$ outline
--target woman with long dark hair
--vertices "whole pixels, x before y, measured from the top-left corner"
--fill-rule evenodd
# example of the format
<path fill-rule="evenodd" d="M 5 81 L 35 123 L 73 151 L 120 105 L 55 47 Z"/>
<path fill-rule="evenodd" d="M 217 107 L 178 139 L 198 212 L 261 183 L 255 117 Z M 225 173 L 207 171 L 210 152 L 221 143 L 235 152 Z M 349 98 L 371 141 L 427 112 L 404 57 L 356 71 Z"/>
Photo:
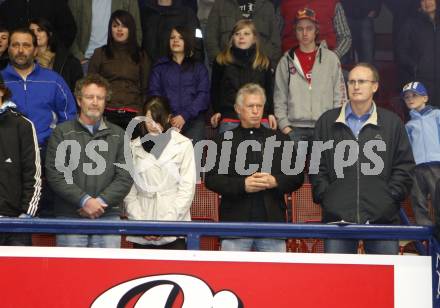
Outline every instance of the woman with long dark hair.
<path fill-rule="evenodd" d="M 158 96 L 151 96 L 145 103 L 142 114 L 146 120 L 140 123 L 140 136 L 132 141 L 130 145 L 132 150 L 134 175 L 134 184 L 130 192 L 126 197 L 124 202 L 128 218 L 135 220 L 191 221 L 190 209 L 195 192 L 196 172 L 193 147 L 190 140 L 179 133 L 170 125 L 171 109 L 167 98 Z M 135 248 L 186 249 L 185 239 L 168 236 L 147 235 L 145 236 L 128 236 L 127 240 L 133 242 Z M 147 141 L 141 141 L 147 136 Z"/>
<path fill-rule="evenodd" d="M 122 10 L 117 10 L 111 14 L 108 26 L 108 37 L 106 45 L 95 50 L 93 55 L 89 63 L 88 73 L 98 73 L 109 81 L 111 86 L 113 95 L 108 103 L 104 114 L 109 121 L 125 129 L 130 121 L 140 111 L 147 88 L 150 68 L 150 62 L 147 55 L 142 51 L 137 42 L 136 35 L 136 26 L 134 18 L 129 12 Z"/>
<path fill-rule="evenodd" d="M 66 47 L 59 42 L 52 25 L 48 20 L 41 18 L 36 18 L 29 21 L 29 29 L 36 35 L 38 48 L 36 59 L 37 61 L 42 67 L 52 69 L 63 77 L 72 92 L 74 92 L 76 81 L 83 77 L 83 73 L 81 65 L 78 59 L 75 58 Z"/>
<path fill-rule="evenodd" d="M 219 126 L 219 133 L 232 129 L 238 126 L 240 122 L 236 114 L 234 107 L 236 94 L 241 87 L 248 83 L 255 83 L 260 85 L 264 89 L 267 98 L 262 124 L 276 130 L 277 125 L 276 120 L 273 114 L 273 76 L 270 66 L 270 60 L 262 51 L 260 47 L 259 35 L 254 24 L 251 20 L 239 20 L 232 30 L 228 46 L 217 56 L 213 66 L 211 95 L 214 113 L 211 118 L 211 123 L 213 127 Z"/>
<path fill-rule="evenodd" d="M 152 69 L 148 94 L 166 96 L 169 99 L 172 112 L 171 125 L 180 130 L 182 134 L 193 140 L 194 145 L 198 141 L 204 138 L 205 123 L 204 112 L 208 109 L 209 103 L 209 77 L 208 72 L 204 64 L 194 59 L 194 43 L 193 36 L 188 28 L 178 26 L 172 29 L 169 40 L 168 52 L 168 56 L 159 59 Z"/>

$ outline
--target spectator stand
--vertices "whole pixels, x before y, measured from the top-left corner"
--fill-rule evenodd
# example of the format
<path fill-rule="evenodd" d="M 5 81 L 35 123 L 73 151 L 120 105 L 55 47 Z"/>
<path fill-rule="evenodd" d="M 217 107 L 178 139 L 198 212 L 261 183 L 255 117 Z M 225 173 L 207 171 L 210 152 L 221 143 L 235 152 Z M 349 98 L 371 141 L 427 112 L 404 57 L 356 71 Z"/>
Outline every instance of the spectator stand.
<path fill-rule="evenodd" d="M 321 220 L 321 207 L 317 204 L 313 203 L 312 194 L 312 187 L 310 183 L 305 183 L 301 188 L 294 192 L 287 198 L 292 209 L 291 213 L 292 217 L 292 223 L 296 224 L 299 223 L 319 223 Z M 297 252 L 320 253 L 324 252 L 324 248 L 323 241 L 319 239 L 288 239 L 287 244 L 287 250 L 290 252 Z"/>
<path fill-rule="evenodd" d="M 220 196 L 217 194 L 206 188 L 205 184 L 202 182 L 196 185 L 196 191 L 194 199 L 191 208 L 191 217 L 193 221 L 208 222 L 219 222 L 219 212 L 218 214 L 219 202 Z M 219 250 L 220 245 L 218 237 L 205 237 L 201 239 L 200 250 Z"/>

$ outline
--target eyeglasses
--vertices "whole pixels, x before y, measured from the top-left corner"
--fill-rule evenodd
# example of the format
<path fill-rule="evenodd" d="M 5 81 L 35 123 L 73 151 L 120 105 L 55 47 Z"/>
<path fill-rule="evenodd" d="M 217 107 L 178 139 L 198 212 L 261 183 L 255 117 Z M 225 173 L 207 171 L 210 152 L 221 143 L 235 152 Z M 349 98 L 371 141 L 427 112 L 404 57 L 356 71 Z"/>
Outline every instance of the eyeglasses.
<path fill-rule="evenodd" d="M 371 83 L 375 83 L 378 81 L 370 80 L 358 79 L 360 80 L 348 80 L 347 83 L 349 86 L 355 86 L 356 84 L 360 86 L 366 85 L 369 81 Z"/>

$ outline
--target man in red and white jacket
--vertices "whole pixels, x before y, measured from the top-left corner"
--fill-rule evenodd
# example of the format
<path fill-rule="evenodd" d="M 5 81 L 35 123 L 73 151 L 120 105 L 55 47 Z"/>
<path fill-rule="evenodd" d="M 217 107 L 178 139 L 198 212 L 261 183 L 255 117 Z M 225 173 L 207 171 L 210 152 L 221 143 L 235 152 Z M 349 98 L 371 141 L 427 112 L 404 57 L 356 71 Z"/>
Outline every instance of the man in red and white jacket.
<path fill-rule="evenodd" d="M 281 2 L 280 10 L 284 25 L 282 33 L 282 48 L 283 52 L 299 44 L 298 43 L 292 25 L 295 21 L 296 14 L 300 9 L 307 8 L 313 10 L 315 13 L 320 25 L 319 34 L 321 40 L 325 40 L 327 42 L 329 49 L 336 53 L 336 54 L 340 60 L 350 49 L 352 40 L 350 31 L 343 8 L 339 1 L 335 0 L 285 0 Z"/>

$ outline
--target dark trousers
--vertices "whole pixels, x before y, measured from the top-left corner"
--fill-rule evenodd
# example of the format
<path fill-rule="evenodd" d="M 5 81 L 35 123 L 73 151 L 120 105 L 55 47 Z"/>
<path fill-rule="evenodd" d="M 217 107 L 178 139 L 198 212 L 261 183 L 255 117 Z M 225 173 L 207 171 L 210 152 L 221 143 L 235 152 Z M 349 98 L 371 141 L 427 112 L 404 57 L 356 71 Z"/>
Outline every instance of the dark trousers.
<path fill-rule="evenodd" d="M 288 134 L 290 139 L 290 140 L 295 142 L 294 146 L 298 154 L 300 152 L 303 147 L 307 146 L 306 149 L 306 154 L 309 158 L 311 153 L 313 142 L 314 128 L 302 127 L 292 127 L 292 131 Z"/>
<path fill-rule="evenodd" d="M 360 19 L 353 19 L 347 17 L 347 21 L 351 32 L 352 38 L 352 45 L 351 52 L 344 56 L 344 58 L 348 57 L 348 60 L 344 59 L 344 62 L 349 63 L 355 63 L 355 59 L 349 57 L 352 56 L 357 55 L 358 62 L 366 62 L 372 64 L 374 63 L 375 38 L 374 25 L 374 18 L 367 17 Z"/>
<path fill-rule="evenodd" d="M 31 236 L 30 234 L 20 233 L 0 233 L 0 246 L 31 246 L 32 244 Z"/>
<path fill-rule="evenodd" d="M 429 215 L 428 198 L 431 197 L 431 201 L 436 213 L 439 206 L 438 201 L 438 197 L 436 193 L 436 184 L 440 177 L 440 165 L 417 165 L 414 171 L 413 186 L 411 192 L 411 203 L 415 216 L 417 225 L 432 225 L 433 223 Z"/>
<path fill-rule="evenodd" d="M 186 122 L 181 132 L 183 135 L 192 140 L 193 145 L 195 145 L 198 141 L 203 140 L 204 140 L 205 136 L 205 116 L 202 112 L 202 114 L 199 114 L 196 118 Z"/>
<path fill-rule="evenodd" d="M 55 193 L 51 188 L 46 178 L 45 171 L 45 166 L 46 146 L 40 148 L 41 165 L 42 171 L 42 188 L 38 211 L 38 216 L 42 218 L 54 218 L 54 197 Z"/>

